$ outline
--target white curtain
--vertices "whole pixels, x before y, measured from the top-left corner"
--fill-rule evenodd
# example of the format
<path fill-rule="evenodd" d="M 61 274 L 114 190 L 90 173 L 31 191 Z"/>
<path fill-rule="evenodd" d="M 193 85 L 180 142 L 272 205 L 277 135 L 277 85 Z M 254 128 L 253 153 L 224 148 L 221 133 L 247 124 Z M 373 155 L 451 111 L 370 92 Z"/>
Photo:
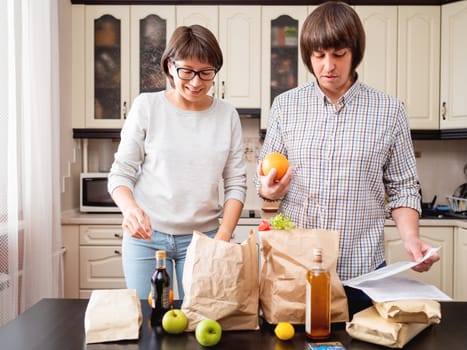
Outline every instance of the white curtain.
<path fill-rule="evenodd" d="M 0 54 L 0 162 L 0 277 L 0 324 L 7 322 L 43 298 L 63 297 L 63 274 L 60 231 L 60 192 L 59 155 L 60 126 L 59 113 L 58 8 L 56 0 L 0 0 L 0 41 L 3 47 Z"/>

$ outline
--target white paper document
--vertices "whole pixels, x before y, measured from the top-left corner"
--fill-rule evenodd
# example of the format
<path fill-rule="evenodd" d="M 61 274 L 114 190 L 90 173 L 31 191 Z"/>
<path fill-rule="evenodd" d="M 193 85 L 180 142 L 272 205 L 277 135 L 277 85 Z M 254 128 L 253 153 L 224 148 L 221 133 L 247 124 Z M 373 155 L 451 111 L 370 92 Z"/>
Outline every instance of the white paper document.
<path fill-rule="evenodd" d="M 434 286 L 426 283 L 403 276 L 398 276 L 399 273 L 409 269 L 430 257 L 434 253 L 438 251 L 440 247 L 436 248 L 432 248 L 423 258 L 420 262 L 398 262 L 379 269 L 369 273 L 343 282 L 344 285 L 359 289 L 363 291 L 373 300 L 377 302 L 381 302 L 394 300 L 411 299 L 428 299 L 442 301 L 452 300 L 451 298 Z"/>

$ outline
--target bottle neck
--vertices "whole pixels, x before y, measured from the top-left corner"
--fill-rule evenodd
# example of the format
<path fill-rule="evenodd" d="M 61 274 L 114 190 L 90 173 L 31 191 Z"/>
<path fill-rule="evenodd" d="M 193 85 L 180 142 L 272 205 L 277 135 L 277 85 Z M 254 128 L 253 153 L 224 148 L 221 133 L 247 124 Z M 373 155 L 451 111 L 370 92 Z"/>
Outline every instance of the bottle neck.
<path fill-rule="evenodd" d="M 164 259 L 157 259 L 156 262 L 156 268 L 159 269 L 166 269 L 166 260 Z"/>

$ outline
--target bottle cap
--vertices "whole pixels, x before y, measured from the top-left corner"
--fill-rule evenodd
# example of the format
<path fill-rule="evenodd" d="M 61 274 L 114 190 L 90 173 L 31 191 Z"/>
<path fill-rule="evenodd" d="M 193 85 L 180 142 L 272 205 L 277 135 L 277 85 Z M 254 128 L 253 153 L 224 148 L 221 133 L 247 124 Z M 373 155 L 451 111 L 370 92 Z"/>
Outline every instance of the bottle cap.
<path fill-rule="evenodd" d="M 166 257 L 166 251 L 164 250 L 159 250 L 157 251 L 156 252 L 156 259 L 165 259 Z"/>
<path fill-rule="evenodd" d="M 322 248 L 314 248 L 313 251 L 313 255 L 316 256 L 322 256 Z"/>

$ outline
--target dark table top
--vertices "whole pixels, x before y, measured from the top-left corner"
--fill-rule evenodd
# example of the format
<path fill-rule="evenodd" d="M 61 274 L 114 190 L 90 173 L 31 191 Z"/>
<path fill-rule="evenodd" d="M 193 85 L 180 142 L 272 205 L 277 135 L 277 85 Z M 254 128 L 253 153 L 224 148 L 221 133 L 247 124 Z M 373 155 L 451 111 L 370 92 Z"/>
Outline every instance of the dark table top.
<path fill-rule="evenodd" d="M 146 301 L 142 300 L 143 322 L 141 335 L 139 340 L 94 344 L 85 344 L 84 321 L 84 316 L 88 301 L 84 299 L 43 299 L 14 320 L 0 328 L 0 349 L 5 350 L 41 350 L 108 349 L 131 350 L 141 349 L 186 350 L 205 349 L 198 344 L 193 333 L 186 333 L 179 335 L 169 335 L 151 328 L 149 323 L 150 309 Z M 441 306 L 442 320 L 440 324 L 431 326 L 419 334 L 403 348 L 406 350 L 417 350 L 464 349 L 467 345 L 467 302 L 443 302 Z M 301 327 L 297 327 L 297 332 L 293 339 L 286 342 L 279 341 L 274 335 L 272 325 L 261 323 L 261 330 L 255 331 L 224 331 L 220 343 L 212 349 L 222 349 L 261 350 L 265 349 L 284 350 L 304 350 L 307 340 Z M 379 350 L 388 348 L 356 340 L 347 335 L 343 324 L 333 324 L 333 330 L 329 341 L 340 341 L 350 350 Z"/>

